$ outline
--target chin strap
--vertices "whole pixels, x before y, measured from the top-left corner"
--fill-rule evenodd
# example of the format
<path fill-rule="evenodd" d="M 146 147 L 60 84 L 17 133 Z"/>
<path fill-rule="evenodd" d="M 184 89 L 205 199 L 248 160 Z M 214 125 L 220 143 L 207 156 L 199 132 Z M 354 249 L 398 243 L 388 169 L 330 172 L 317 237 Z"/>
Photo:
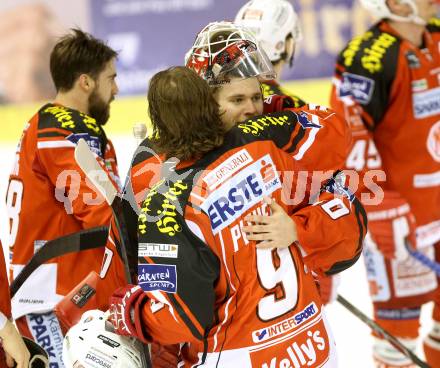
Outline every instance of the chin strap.
<path fill-rule="evenodd" d="M 404 16 L 400 16 L 390 12 L 389 19 L 402 22 L 413 23 L 420 25 L 426 26 L 428 22 L 419 16 L 417 7 L 414 2 L 413 0 L 400 0 L 401 3 L 406 4 L 410 6 L 412 10 L 411 14 L 405 17 Z"/>

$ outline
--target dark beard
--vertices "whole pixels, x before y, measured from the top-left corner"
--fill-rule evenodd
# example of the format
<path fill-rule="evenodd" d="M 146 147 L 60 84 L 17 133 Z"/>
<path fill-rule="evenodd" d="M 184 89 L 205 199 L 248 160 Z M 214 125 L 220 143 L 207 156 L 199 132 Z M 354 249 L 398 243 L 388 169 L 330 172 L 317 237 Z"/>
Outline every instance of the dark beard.
<path fill-rule="evenodd" d="M 107 103 L 102 100 L 95 89 L 91 94 L 88 99 L 89 109 L 89 115 L 96 120 L 97 123 L 102 126 L 106 124 L 109 118 L 110 110 L 110 102 L 112 99 Z"/>

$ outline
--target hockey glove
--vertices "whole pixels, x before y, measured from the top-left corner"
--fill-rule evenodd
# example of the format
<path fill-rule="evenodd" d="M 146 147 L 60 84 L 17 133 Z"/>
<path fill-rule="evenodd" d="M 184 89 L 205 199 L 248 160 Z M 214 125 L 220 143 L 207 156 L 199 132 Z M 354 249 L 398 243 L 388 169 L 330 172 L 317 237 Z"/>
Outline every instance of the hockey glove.
<path fill-rule="evenodd" d="M 399 193 L 392 191 L 385 191 L 384 199 L 379 205 L 372 207 L 366 206 L 368 217 L 368 225 L 371 236 L 378 248 L 384 256 L 389 259 L 396 259 L 403 260 L 408 256 L 405 246 L 405 241 L 409 241 L 412 246 L 416 247 L 416 239 L 415 234 L 416 226 L 415 219 L 411 211 L 408 203 L 405 199 L 401 197 Z"/>
<path fill-rule="evenodd" d="M 277 95 L 273 94 L 275 95 L 271 95 L 264 99 L 264 103 L 263 114 L 266 114 L 281 111 L 288 108 L 294 108 L 295 104 L 292 98 L 288 96 L 281 95 Z"/>
<path fill-rule="evenodd" d="M 144 343 L 148 343 L 147 336 L 144 331 L 142 325 L 142 319 L 141 314 L 143 305 L 147 302 L 148 298 L 140 286 L 130 285 L 131 284 L 117 289 L 110 298 L 110 319 L 117 334 L 125 336 L 132 336 Z"/>

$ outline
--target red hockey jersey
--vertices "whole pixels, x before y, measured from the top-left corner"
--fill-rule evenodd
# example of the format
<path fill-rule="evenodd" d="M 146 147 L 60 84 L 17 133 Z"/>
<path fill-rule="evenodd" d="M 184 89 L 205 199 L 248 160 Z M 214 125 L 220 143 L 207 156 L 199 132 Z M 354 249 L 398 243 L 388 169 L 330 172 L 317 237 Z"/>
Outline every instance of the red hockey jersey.
<path fill-rule="evenodd" d="M 34 254 L 46 241 L 87 228 L 109 224 L 111 216 L 111 209 L 93 186 L 86 178 L 74 159 L 74 150 L 77 140 L 84 138 L 95 154 L 101 158 L 112 176 L 118 177 L 114 148 L 94 119 L 78 111 L 54 104 L 47 104 L 40 109 L 26 125 L 17 149 L 15 165 L 10 177 L 6 200 L 10 226 L 10 250 L 12 254 L 11 267 L 14 278 Z M 98 270 L 103 256 L 103 248 L 56 258 L 38 268 L 25 283 L 12 300 L 14 319 L 29 313 L 49 310 L 81 280 L 92 270 Z"/>
<path fill-rule="evenodd" d="M 307 190 L 304 197 L 298 196 L 305 186 L 299 173 L 304 172 L 288 151 L 296 149 L 288 124 L 300 124 L 301 116 L 289 111 L 273 116 L 273 122 L 261 128 L 256 136 L 248 129 L 251 119 L 228 132 L 224 145 L 188 167 L 186 163 L 164 174 L 162 179 L 152 187 L 143 203 L 138 225 L 138 283 L 152 300 L 143 307 L 143 324 L 151 339 L 162 344 L 185 343 L 181 351 L 185 367 L 202 364 L 208 367 L 263 367 L 306 366 L 336 367 L 335 346 L 325 318 L 312 272 L 329 275 L 342 271 L 354 263 L 359 257 L 366 228 L 365 215 L 359 201 L 335 180 L 330 180 L 313 200 Z M 262 200 L 264 195 L 273 197 L 291 216 L 297 227 L 299 243 L 288 248 L 259 250 L 248 240 L 241 230 L 247 214 L 271 214 Z"/>
<path fill-rule="evenodd" d="M 384 170 L 387 176 L 377 183 L 387 190 L 397 191 L 408 201 L 417 221 L 417 239 L 420 246 L 432 244 L 440 240 L 440 148 L 440 19 L 432 19 L 423 36 L 423 45 L 420 49 L 402 38 L 384 21 L 375 25 L 361 36 L 354 38 L 340 54 L 338 59 L 331 97 L 331 105 L 333 109 L 344 116 L 349 123 L 353 133 L 353 144 L 347 162 L 347 168 L 361 173 L 359 193 L 365 189 L 365 173 L 369 170 Z"/>

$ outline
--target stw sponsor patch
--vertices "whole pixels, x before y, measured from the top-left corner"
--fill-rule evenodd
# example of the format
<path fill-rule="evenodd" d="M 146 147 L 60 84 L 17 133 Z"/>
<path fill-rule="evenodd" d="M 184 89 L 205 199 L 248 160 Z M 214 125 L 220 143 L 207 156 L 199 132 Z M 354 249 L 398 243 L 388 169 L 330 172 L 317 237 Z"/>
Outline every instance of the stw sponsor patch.
<path fill-rule="evenodd" d="M 216 234 L 237 219 L 246 211 L 261 201 L 264 195 L 268 196 L 276 190 L 281 188 L 281 182 L 271 157 L 268 154 L 263 157 L 239 172 L 209 195 L 207 199 L 202 203 L 201 207 L 208 215 L 210 219 L 213 233 Z"/>
<path fill-rule="evenodd" d="M 342 97 L 351 96 L 358 102 L 362 104 L 368 104 L 371 100 L 374 89 L 375 82 L 371 79 L 366 77 L 350 73 L 343 73 L 343 77 L 339 89 L 339 96 Z"/>
<path fill-rule="evenodd" d="M 177 273 L 175 265 L 147 264 L 138 264 L 138 283 L 144 291 L 163 291 L 169 293 L 177 293 Z"/>
<path fill-rule="evenodd" d="M 171 244 L 149 243 L 139 243 L 138 248 L 138 257 L 147 257 L 170 258 L 178 258 L 178 244 Z"/>

